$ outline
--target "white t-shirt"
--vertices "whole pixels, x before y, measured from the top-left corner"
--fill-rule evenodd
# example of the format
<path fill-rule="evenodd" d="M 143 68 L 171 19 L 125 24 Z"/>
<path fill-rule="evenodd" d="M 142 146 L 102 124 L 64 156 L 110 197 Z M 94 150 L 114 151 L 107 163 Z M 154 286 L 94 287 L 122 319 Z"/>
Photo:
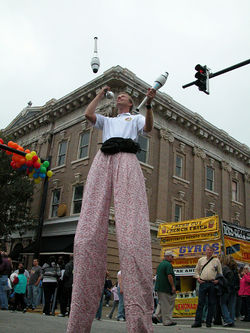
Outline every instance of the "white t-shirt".
<path fill-rule="evenodd" d="M 137 115 L 132 115 L 129 113 L 124 113 L 117 116 L 113 118 L 104 116 L 96 113 L 96 122 L 94 126 L 99 129 L 103 130 L 103 142 L 113 137 L 121 137 L 125 139 L 129 138 L 137 142 L 139 134 L 143 134 L 143 129 L 145 125 L 145 117 L 139 114 Z"/>

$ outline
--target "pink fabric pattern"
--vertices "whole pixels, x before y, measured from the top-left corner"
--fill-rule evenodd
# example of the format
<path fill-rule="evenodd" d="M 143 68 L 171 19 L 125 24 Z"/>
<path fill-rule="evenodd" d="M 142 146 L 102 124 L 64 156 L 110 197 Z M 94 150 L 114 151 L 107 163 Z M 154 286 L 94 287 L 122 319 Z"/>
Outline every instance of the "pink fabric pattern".
<path fill-rule="evenodd" d="M 81 212 L 76 232 L 74 246 L 74 278 L 71 309 L 67 333 L 89 333 L 97 310 L 104 285 L 106 269 L 107 243 L 109 212 L 112 190 L 114 191 L 114 203 L 115 209 L 116 231 L 119 250 L 120 264 L 123 278 L 124 298 L 127 328 L 129 333 L 153 333 L 152 314 L 153 310 L 151 241 L 147 201 L 144 180 L 140 165 L 135 154 L 127 153 L 120 153 L 113 155 L 105 155 L 99 151 L 94 160 L 89 173 L 84 192 Z"/>

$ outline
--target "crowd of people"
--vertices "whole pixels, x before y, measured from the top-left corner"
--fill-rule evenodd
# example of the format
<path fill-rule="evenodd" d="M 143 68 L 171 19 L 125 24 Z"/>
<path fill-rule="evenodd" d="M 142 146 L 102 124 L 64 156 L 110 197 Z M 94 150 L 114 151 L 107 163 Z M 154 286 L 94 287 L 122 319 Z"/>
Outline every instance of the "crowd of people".
<path fill-rule="evenodd" d="M 195 278 L 197 279 L 198 299 L 198 305 L 195 318 L 195 322 L 192 324 L 192 328 L 201 327 L 203 322 L 205 322 L 207 327 L 211 327 L 212 323 L 226 327 L 231 327 L 235 326 L 235 319 L 241 317 L 241 320 L 249 322 L 250 320 L 250 270 L 249 265 L 245 265 L 244 268 L 239 268 L 236 262 L 231 255 L 221 255 L 219 258 L 214 255 L 214 250 L 212 246 L 208 246 L 206 250 L 206 256 L 202 257 L 199 259 L 195 269 Z"/>
<path fill-rule="evenodd" d="M 12 260 L 2 251 L 0 258 L 0 304 L 1 310 L 21 311 L 26 312 L 28 308 L 33 310 L 42 305 L 44 315 L 54 315 L 58 304 L 60 305 L 60 317 L 69 316 L 73 281 L 73 256 L 71 256 L 69 262 L 65 264 L 62 256 L 56 260 L 52 255 L 41 267 L 38 259 L 33 259 L 33 265 L 30 270 L 25 269 L 23 263 L 19 263 L 17 269 L 13 269 Z M 212 247 L 207 247 L 206 256 L 199 259 L 195 269 L 195 277 L 197 281 L 198 303 L 195 320 L 193 327 L 201 327 L 203 322 L 210 328 L 212 323 L 226 327 L 231 327 L 235 325 L 235 320 L 239 319 L 250 322 L 250 269 L 249 265 L 239 267 L 231 255 L 223 255 L 219 258 L 213 255 L 214 251 Z M 170 251 L 166 251 L 164 259 L 158 267 L 156 276 L 153 280 L 155 305 L 152 320 L 155 324 L 161 322 L 166 326 L 176 325 L 172 318 L 176 293 L 176 279 L 172 264 L 175 255 Z M 123 288 L 121 270 L 117 274 L 117 281 L 113 283 L 107 270 L 102 294 L 96 316 L 97 321 L 101 319 L 103 306 L 110 307 L 110 312 L 105 316 L 111 320 L 116 309 L 118 309 L 116 319 L 121 322 L 126 320 L 123 296 Z"/>
<path fill-rule="evenodd" d="M 24 313 L 29 309 L 33 310 L 42 305 L 43 315 L 54 315 L 59 303 L 60 309 L 59 317 L 64 317 L 69 315 L 70 311 L 73 281 L 73 256 L 71 256 L 69 262 L 65 264 L 62 256 L 59 256 L 57 260 L 54 256 L 50 256 L 41 267 L 38 259 L 33 259 L 33 264 L 30 270 L 25 269 L 24 264 L 20 262 L 15 270 L 11 259 L 6 253 L 2 252 L 0 256 L 0 306 L 1 310 L 21 311 Z M 107 270 L 102 296 L 99 307 L 96 314 L 96 319 L 100 320 L 102 316 L 103 301 L 105 301 L 105 306 L 111 308 L 107 317 L 112 319 L 115 310 L 118 308 L 117 321 L 125 321 L 125 314 L 123 298 L 121 271 L 117 273 L 117 281 L 114 286 Z M 112 298 L 112 307 L 110 304 Z"/>
<path fill-rule="evenodd" d="M 70 256 L 69 260 L 65 265 L 63 257 L 60 257 L 56 260 L 54 256 L 50 256 L 42 266 L 39 265 L 39 259 L 33 259 L 32 267 L 29 270 L 25 269 L 24 264 L 20 262 L 18 265 L 17 269 L 14 269 L 11 258 L 6 255 L 3 251 L 0 256 L 0 304 L 1 310 L 22 311 L 25 313 L 28 309 L 35 310 L 38 306 L 42 305 L 43 313 L 45 315 L 54 315 L 58 305 L 60 305 L 60 312 L 59 316 L 64 316 L 69 314 L 70 310 L 71 299 L 73 280 L 73 256 Z"/>

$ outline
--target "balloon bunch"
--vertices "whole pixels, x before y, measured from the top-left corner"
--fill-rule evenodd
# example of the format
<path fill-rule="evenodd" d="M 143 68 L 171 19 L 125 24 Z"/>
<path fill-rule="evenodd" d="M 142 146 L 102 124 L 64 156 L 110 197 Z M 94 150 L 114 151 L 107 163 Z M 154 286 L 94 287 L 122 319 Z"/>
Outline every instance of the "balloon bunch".
<path fill-rule="evenodd" d="M 7 155 L 12 155 L 12 159 L 10 165 L 14 170 L 18 170 L 25 171 L 29 178 L 33 179 L 36 184 L 40 183 L 40 181 L 46 177 L 50 178 L 53 174 L 52 170 L 47 170 L 50 163 L 46 160 L 42 162 L 35 151 L 30 151 L 29 149 L 23 150 L 25 149 L 13 141 L 9 141 L 7 145 L 4 144 L 2 139 L 0 137 L 0 142 L 1 148 L 5 150 Z M 7 150 L 8 146 L 12 151 Z M 6 148 L 2 147 L 5 146 Z"/>

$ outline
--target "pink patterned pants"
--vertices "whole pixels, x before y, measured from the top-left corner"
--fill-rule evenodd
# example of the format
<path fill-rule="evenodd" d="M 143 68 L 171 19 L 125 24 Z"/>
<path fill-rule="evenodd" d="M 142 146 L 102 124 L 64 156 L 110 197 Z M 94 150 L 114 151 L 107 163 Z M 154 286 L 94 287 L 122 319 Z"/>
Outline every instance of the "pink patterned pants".
<path fill-rule="evenodd" d="M 127 327 L 129 333 L 153 333 L 152 320 L 153 305 L 152 288 L 152 271 L 151 242 L 148 210 L 144 180 L 140 165 L 135 154 L 129 153 L 120 153 L 113 155 L 105 155 L 99 150 L 90 169 L 84 193 L 81 213 L 76 232 L 74 244 L 74 280 L 70 315 L 67 333 L 87 333 L 91 331 L 91 326 L 97 310 L 104 285 L 106 269 L 107 244 L 109 213 L 112 191 L 114 192 L 114 202 L 117 240 L 119 249 L 120 265 L 123 280 L 124 298 Z"/>

